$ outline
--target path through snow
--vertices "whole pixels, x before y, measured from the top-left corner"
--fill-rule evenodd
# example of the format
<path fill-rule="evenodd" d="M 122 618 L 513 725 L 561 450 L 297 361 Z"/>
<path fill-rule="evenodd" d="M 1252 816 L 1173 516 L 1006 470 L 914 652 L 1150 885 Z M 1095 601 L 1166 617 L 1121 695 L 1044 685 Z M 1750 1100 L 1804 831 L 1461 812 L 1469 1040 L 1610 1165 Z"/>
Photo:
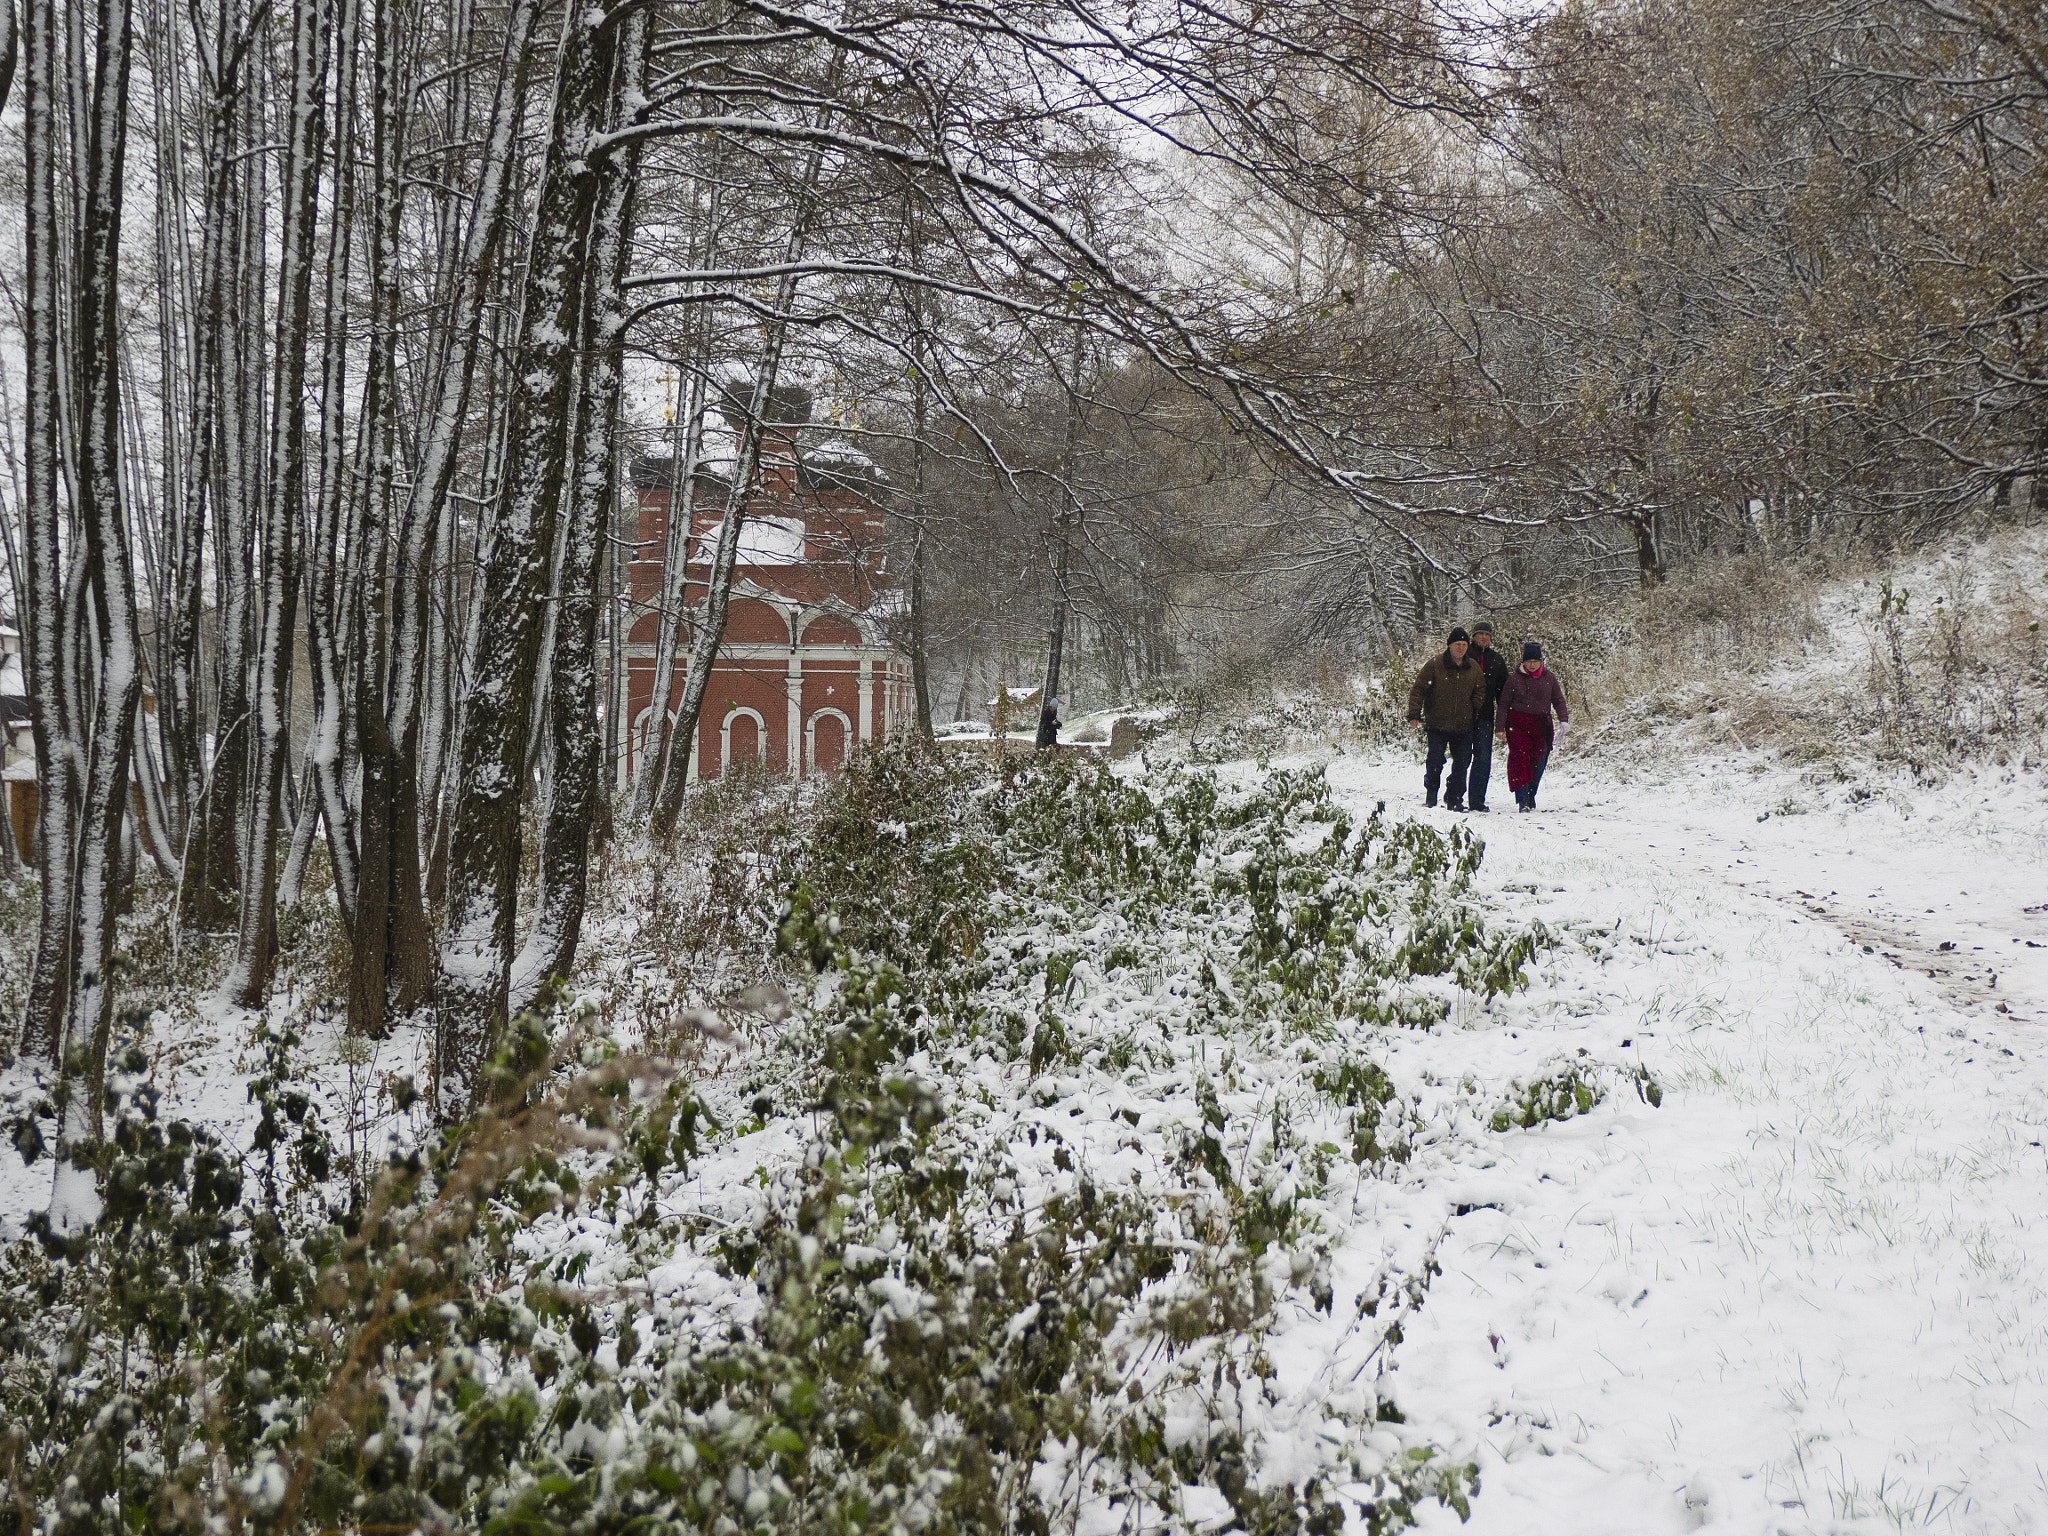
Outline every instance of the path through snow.
<path fill-rule="evenodd" d="M 1630 1105 L 1501 1137 L 1484 1205 L 1451 1222 L 1438 1278 L 1400 1353 L 1400 1400 L 1412 1428 L 1480 1460 L 1485 1487 L 1472 1512 L 1472 1536 L 1675 1532 L 2048 1531 L 2048 909 L 2048 809 L 2038 783 L 1964 779 L 1923 795 L 1815 786 L 1741 760 L 1695 761 L 1618 782 L 1610 765 L 1561 759 L 1538 814 L 1473 817 L 1488 845 L 1479 885 L 1575 934 L 1495 1024 L 1631 1051 L 1668 1089 L 1661 1109 Z M 1341 756 L 1328 769 L 1341 798 L 1405 809 L 1419 802 L 1419 771 L 1410 763 Z M 1425 1529 L 1458 1529 L 1455 1516 L 1432 1508 Z"/>

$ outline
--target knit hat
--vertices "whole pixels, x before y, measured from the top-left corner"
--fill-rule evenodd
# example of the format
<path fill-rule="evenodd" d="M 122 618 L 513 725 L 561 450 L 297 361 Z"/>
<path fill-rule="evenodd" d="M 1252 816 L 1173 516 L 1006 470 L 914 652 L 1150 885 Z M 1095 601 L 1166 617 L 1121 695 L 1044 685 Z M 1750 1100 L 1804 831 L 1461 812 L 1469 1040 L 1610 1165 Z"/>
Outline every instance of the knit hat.
<path fill-rule="evenodd" d="M 1495 632 L 1491 622 L 1483 619 L 1472 625 L 1472 632 L 1475 637 L 1482 633 L 1491 635 Z"/>
<path fill-rule="evenodd" d="M 1451 631 L 1447 641 L 1447 645 L 1461 642 L 1470 643 L 1470 637 L 1464 627 L 1456 627 Z"/>
<path fill-rule="evenodd" d="M 1524 662 L 1534 660 L 1539 661 L 1543 659 L 1543 649 L 1540 643 L 1532 640 L 1525 643 L 1522 649 L 1522 658 Z"/>

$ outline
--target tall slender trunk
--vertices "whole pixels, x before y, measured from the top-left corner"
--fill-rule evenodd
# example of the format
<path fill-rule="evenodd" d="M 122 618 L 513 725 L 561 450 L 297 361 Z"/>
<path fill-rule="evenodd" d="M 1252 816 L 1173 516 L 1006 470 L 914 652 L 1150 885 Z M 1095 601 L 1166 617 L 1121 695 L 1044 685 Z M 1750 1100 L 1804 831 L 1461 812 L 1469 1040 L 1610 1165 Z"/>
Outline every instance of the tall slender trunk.
<path fill-rule="evenodd" d="M 59 368 L 63 340 L 60 314 L 64 292 L 59 266 L 56 164 L 58 149 L 56 74 L 62 60 L 54 6 L 31 3 L 26 14 L 25 69 L 26 258 L 24 312 L 26 455 L 23 558 L 26 603 L 25 656 L 39 788 L 37 846 L 41 878 L 38 940 L 22 1030 L 23 1052 L 48 1063 L 60 1062 L 70 994 L 72 923 L 71 845 L 76 803 L 69 790 L 78 743 L 63 677 L 63 656 L 67 643 L 61 546 Z"/>
<path fill-rule="evenodd" d="M 506 460 L 489 539 L 478 566 L 479 610 L 461 726 L 458 796 L 449 847 L 449 890 L 438 993 L 441 1016 L 437 1042 L 438 1112 L 449 1119 L 466 1113 L 481 1082 L 481 1069 L 506 1020 L 522 835 L 520 810 L 539 656 L 569 443 L 571 393 L 598 174 L 589 147 L 605 126 L 605 92 L 613 76 L 617 20 L 591 8 L 564 16 L 552 126 L 531 245 L 519 341 L 505 424 Z"/>
<path fill-rule="evenodd" d="M 19 35 L 12 0 L 0 0 L 0 110 L 4 110 L 9 98 L 19 59 Z"/>
<path fill-rule="evenodd" d="M 82 413 L 78 492 L 101 653 L 86 779 L 74 857 L 76 937 L 72 955 L 73 1027 L 87 1044 L 86 1083 L 87 1128 L 96 1141 L 101 1136 L 106 1057 L 113 1018 L 112 962 L 116 936 L 117 890 L 123 874 L 122 837 L 129 810 L 129 773 L 136 710 L 141 688 L 140 650 L 124 489 L 121 419 L 119 254 L 132 40 L 128 0 L 100 0 L 79 263 L 77 340 Z"/>
<path fill-rule="evenodd" d="M 380 1028 L 386 1003 L 409 1011 L 432 983 L 433 959 L 422 879 L 423 793 L 439 797 L 441 708 L 423 712 L 446 692 L 447 628 L 457 622 L 453 608 L 434 619 L 435 572 L 452 572 L 454 535 L 450 497 L 481 344 L 482 324 L 511 203 L 529 51 L 540 0 L 512 0 L 504 22 L 504 45 L 475 199 L 451 284 L 445 329 L 413 479 L 390 534 L 395 553 L 391 566 L 388 658 L 380 644 L 376 677 L 365 671 L 357 710 L 366 776 L 375 771 L 383 784 L 374 814 L 366 791 L 362 847 L 373 931 L 358 936 L 351 981 L 351 1027 Z M 379 85 L 381 215 L 396 218 L 399 141 L 382 93 L 393 86 Z M 396 66 L 389 59 L 380 67 L 391 76 Z"/>
<path fill-rule="evenodd" d="M 337 902 L 354 946 L 361 946 L 356 917 L 359 877 L 356 819 L 347 784 L 345 744 L 351 721 L 344 680 L 344 629 L 351 596 L 346 574 L 361 543 L 359 520 L 350 513 L 362 500 L 353 494 L 344 418 L 347 364 L 346 299 L 350 277 L 357 198 L 354 155 L 345 148 L 336 156 L 336 186 L 327 239 L 318 476 L 308 532 L 306 635 L 314 714 L 306 755 L 310 793 L 303 830 L 295 829 L 289 869 L 297 868 L 311 842 L 310 825 L 316 818 L 324 825 Z M 337 134 L 354 121 L 361 0 L 341 0 L 335 40 Z M 373 796 L 363 795 L 365 814 L 373 814 Z M 373 277 L 373 305 L 382 300 Z M 373 353 L 382 346 L 382 335 L 373 337 Z"/>
<path fill-rule="evenodd" d="M 371 246 L 372 331 L 363 426 L 364 461 L 369 465 L 361 531 L 363 621 L 355 713 L 361 774 L 360 883 L 348 1007 L 351 1030 L 381 1036 L 391 995 L 394 916 L 409 933 L 397 935 L 400 947 L 418 955 L 424 906 L 418 900 L 417 860 L 412 838 L 395 849 L 393 828 L 416 828 L 417 808 L 409 771 L 403 773 L 387 716 L 389 616 L 386 565 L 395 499 L 399 277 L 396 265 L 403 197 L 400 32 L 393 15 L 380 7 L 374 29 L 373 99 L 376 214 Z M 424 979 L 418 965 L 401 967 L 400 1008 L 410 1008 Z"/>
<path fill-rule="evenodd" d="M 672 743 L 650 825 L 656 837 L 668 837 L 680 814 L 687 785 L 687 768 L 711 674 L 727 622 L 742 522 L 759 470 L 760 451 L 769 404 L 779 374 L 787 330 L 786 316 L 794 297 L 796 282 L 793 275 L 781 279 L 776 318 L 771 324 L 768 345 L 748 401 L 741 444 L 706 579 L 706 591 L 698 616 L 683 692 L 677 708 Z"/>
<path fill-rule="evenodd" d="M 150 561 L 160 572 L 155 584 L 154 666 L 157 683 L 156 734 L 160 752 L 167 855 L 181 860 L 200 789 L 201 632 L 207 480 L 211 470 L 209 422 L 214 408 L 210 356 L 217 353 L 218 287 L 213 280 L 224 233 L 216 221 L 216 184 L 228 170 L 223 144 L 217 141 L 213 103 L 204 104 L 195 125 L 185 106 L 185 59 L 199 39 L 196 24 L 189 39 L 181 30 L 181 11 L 166 7 L 150 40 L 149 69 L 157 93 L 158 279 L 160 298 L 161 435 L 164 512 L 162 533 Z M 187 164 L 202 166 L 199 249 L 194 251 Z M 238 70 L 223 46 L 224 85 L 231 93 Z M 196 128 L 198 154 L 188 151 L 185 136 Z"/>
<path fill-rule="evenodd" d="M 1068 578 L 1071 540 L 1078 527 L 1081 509 L 1074 491 L 1080 407 L 1081 370 L 1084 356 L 1082 336 L 1077 326 L 1074 340 L 1062 455 L 1061 488 L 1062 508 L 1055 518 L 1054 602 L 1048 636 L 1048 663 L 1042 688 L 1036 747 L 1043 749 L 1056 744 L 1058 696 L 1061 688 L 1062 658 L 1070 601 Z"/>
<path fill-rule="evenodd" d="M 635 797 L 636 814 L 650 814 L 677 740 L 668 701 L 672 693 L 688 584 L 688 563 L 694 517 L 694 488 L 702 452 L 704 414 L 707 408 L 705 366 L 686 356 L 683 366 L 690 370 L 677 429 L 681 449 L 671 458 L 668 524 L 665 535 L 661 586 L 657 596 L 657 636 L 650 699 L 653 740 L 643 746 Z"/>
<path fill-rule="evenodd" d="M 651 751 L 643 747 L 635 797 L 635 814 L 648 815 L 666 778 L 677 738 L 668 702 L 674 689 L 674 671 L 684 619 L 697 472 L 701 460 L 709 367 L 710 314 L 708 306 L 690 306 L 684 329 L 679 366 L 686 374 L 671 461 L 668 512 L 661 585 L 657 598 L 657 633 L 650 702 L 653 737 Z M 708 176 L 710 184 L 702 234 L 694 256 L 699 265 L 708 264 L 716 245 L 723 213 L 723 185 L 718 147 L 714 145 Z M 681 737 L 685 774 L 691 739 Z"/>
<path fill-rule="evenodd" d="M 923 740 L 930 743 L 935 737 L 932 715 L 924 582 L 926 564 L 924 523 L 921 518 L 913 533 L 909 587 L 909 624 L 917 734 Z"/>
<path fill-rule="evenodd" d="M 586 896 L 590 834 L 601 794 L 596 641 L 605 535 L 615 502 L 617 417 L 621 399 L 626 313 L 624 289 L 638 155 L 631 148 L 607 160 L 599 172 L 581 337 L 583 356 L 570 461 L 570 506 L 557 582 L 549 721 L 554 763 L 540 858 L 540 888 L 533 930 L 511 970 L 509 1005 L 514 1012 L 529 1006 L 549 978 L 568 975 L 576 951 Z M 619 80 L 610 95 L 621 104 L 643 101 L 649 28 L 645 9 L 634 9 L 619 31 Z M 627 111 L 619 120 L 620 127 L 637 115 Z"/>
<path fill-rule="evenodd" d="M 195 927 L 209 931 L 223 928 L 233 914 L 242 878 L 243 795 L 249 778 L 250 666 L 254 635 L 254 505 L 262 487 L 257 443 L 263 407 L 262 373 L 249 339 L 261 309 L 265 239 L 261 224 L 263 156 L 242 157 L 240 165 L 222 175 L 224 200 L 218 216 L 228 242 L 222 265 L 223 302 L 242 323 L 215 331 L 226 342 L 217 361 L 219 416 L 199 428 L 215 432 L 219 471 L 211 496 L 216 509 L 214 542 L 219 638 L 216 662 L 214 745 L 208 760 L 185 902 Z M 246 144 L 258 133 L 252 91 L 225 100 L 222 118 L 228 129 L 217 153 L 229 161 L 228 146 Z"/>
<path fill-rule="evenodd" d="M 934 739 L 924 585 L 928 512 L 926 473 L 929 388 L 928 369 L 928 335 L 924 321 L 921 289 L 910 295 L 914 371 L 913 412 L 913 525 L 909 580 L 909 630 L 917 732 L 926 743 Z M 919 266 L 921 258 L 914 209 L 907 211 L 911 230 L 910 249 L 913 269 Z"/>
<path fill-rule="evenodd" d="M 311 286 L 321 160 L 323 156 L 325 54 L 331 20 L 331 0 L 300 0 L 294 12 L 293 73 L 283 192 L 285 214 L 280 253 L 275 382 L 263 524 L 263 596 L 257 678 L 252 787 L 237 951 L 227 991 L 245 1007 L 258 1007 L 266 1001 L 276 957 L 277 844 L 289 747 L 289 709 L 293 635 L 301 573 L 299 535 L 305 508 L 306 374 L 311 322 Z"/>
<path fill-rule="evenodd" d="M 807 160 L 783 260 L 791 270 L 781 279 L 762 361 L 749 402 L 742 437 L 699 612 L 682 696 L 679 702 L 650 822 L 655 836 L 667 837 L 677 822 L 687 787 L 691 749 L 697 738 L 701 710 L 726 626 L 741 526 L 758 471 L 762 438 L 771 396 L 779 377 L 788 325 L 797 290 L 794 268 L 807 246 L 823 162 L 822 154 L 814 152 Z M 692 488 L 685 486 L 683 518 L 694 519 Z M 836 82 L 844 57 L 835 54 L 827 78 Z M 671 491 L 671 537 L 677 518 Z M 665 699 L 657 693 L 653 706 L 664 710 Z M 788 746 L 793 759 L 800 745 L 793 739 Z"/>
<path fill-rule="evenodd" d="M 627 787 L 623 780 L 627 758 L 624 715 L 627 692 L 625 653 L 630 609 L 627 575 L 626 513 L 615 495 L 607 524 L 605 566 L 606 697 L 604 707 L 604 791 L 598 835 L 601 845 L 615 837 L 614 809 L 619 791 Z"/>

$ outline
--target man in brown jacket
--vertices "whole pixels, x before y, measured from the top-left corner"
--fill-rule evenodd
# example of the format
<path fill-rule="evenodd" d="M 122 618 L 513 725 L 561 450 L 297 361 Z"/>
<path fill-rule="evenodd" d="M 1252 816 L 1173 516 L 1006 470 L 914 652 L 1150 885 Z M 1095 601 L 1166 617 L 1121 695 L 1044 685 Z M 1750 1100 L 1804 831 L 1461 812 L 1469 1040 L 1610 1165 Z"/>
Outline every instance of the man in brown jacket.
<path fill-rule="evenodd" d="M 1484 712 L 1487 696 L 1487 672 L 1468 657 L 1470 638 L 1461 626 L 1452 630 L 1444 652 L 1423 664 L 1410 691 L 1408 721 L 1417 729 L 1427 728 L 1428 746 L 1425 773 L 1426 807 L 1437 805 L 1439 782 L 1447 754 L 1452 764 L 1444 802 L 1449 810 L 1463 811 L 1474 721 Z"/>

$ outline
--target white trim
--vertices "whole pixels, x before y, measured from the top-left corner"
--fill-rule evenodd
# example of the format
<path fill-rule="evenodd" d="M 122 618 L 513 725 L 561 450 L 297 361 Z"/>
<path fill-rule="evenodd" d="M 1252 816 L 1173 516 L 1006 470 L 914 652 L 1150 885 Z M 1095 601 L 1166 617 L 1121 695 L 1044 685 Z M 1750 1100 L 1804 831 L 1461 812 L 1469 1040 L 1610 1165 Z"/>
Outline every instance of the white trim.
<path fill-rule="evenodd" d="M 837 661 L 849 663 L 865 660 L 896 660 L 900 654 L 886 646 L 806 645 L 800 647 L 812 661 Z M 734 642 L 721 640 L 718 653 L 720 662 L 735 659 L 777 660 L 786 655 L 791 647 L 786 643 L 759 641 Z M 623 649 L 627 661 L 652 661 L 657 649 L 654 642 L 629 642 Z"/>
<path fill-rule="evenodd" d="M 859 660 L 857 693 L 859 718 L 858 739 L 863 745 L 874 740 L 873 704 L 874 700 L 874 682 L 871 658 L 864 656 Z"/>
<path fill-rule="evenodd" d="M 805 632 L 820 619 L 835 618 L 847 623 L 860 638 L 853 645 L 864 648 L 874 643 L 863 630 L 859 614 L 845 605 L 828 599 L 825 604 L 808 606 L 799 613 L 796 622 L 797 643 L 809 649 L 812 644 L 804 639 Z M 853 648 L 842 640 L 828 643 L 843 648 Z"/>
<path fill-rule="evenodd" d="M 821 717 L 830 716 L 839 721 L 843 731 L 841 766 L 850 754 L 855 743 L 853 722 L 837 707 L 826 706 L 812 713 L 804 726 L 804 755 L 808 770 L 814 773 L 818 771 L 815 744 L 817 724 Z"/>
<path fill-rule="evenodd" d="M 803 767 L 799 747 L 803 726 L 802 703 L 802 653 L 800 647 L 792 646 L 786 650 L 787 671 L 785 675 L 788 772 L 792 779 L 802 777 Z"/>

